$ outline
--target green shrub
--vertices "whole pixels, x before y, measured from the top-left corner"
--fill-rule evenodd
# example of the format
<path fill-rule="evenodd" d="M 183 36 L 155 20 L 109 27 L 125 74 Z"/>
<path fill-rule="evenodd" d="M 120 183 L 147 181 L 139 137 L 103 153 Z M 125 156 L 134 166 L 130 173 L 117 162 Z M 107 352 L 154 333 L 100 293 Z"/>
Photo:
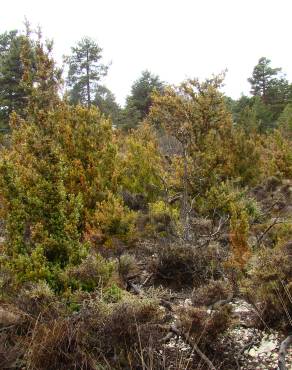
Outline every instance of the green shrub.
<path fill-rule="evenodd" d="M 86 240 L 87 229 L 92 223 L 96 211 L 107 215 L 107 220 L 100 220 L 101 224 L 96 232 L 104 232 L 113 235 L 126 235 L 129 230 L 128 213 L 118 201 L 112 201 L 109 208 L 107 200 L 112 188 L 116 190 L 115 173 L 116 146 L 114 142 L 111 124 L 94 108 L 90 110 L 79 107 L 72 107 L 60 102 L 53 108 L 46 110 L 34 108 L 25 121 L 15 114 L 10 118 L 13 128 L 10 147 L 1 149 L 0 174 L 1 217 L 5 220 L 6 236 L 3 253 L 6 265 L 19 282 L 46 280 L 56 290 L 60 289 L 59 276 L 64 269 L 80 264 L 88 252 L 89 246 Z M 120 215 L 126 218 L 119 220 Z"/>
<path fill-rule="evenodd" d="M 113 285 L 106 289 L 103 294 L 103 298 L 105 302 L 110 303 L 115 303 L 121 300 L 122 294 L 122 290 L 115 284 L 113 284 Z"/>
<path fill-rule="evenodd" d="M 179 211 L 177 208 L 173 207 L 161 200 L 149 204 L 149 223 L 146 228 L 149 235 L 153 234 L 157 236 L 165 236 L 169 234 L 174 234 L 176 230 L 177 225 L 179 218 Z"/>
<path fill-rule="evenodd" d="M 135 237 L 135 226 L 136 214 L 132 211 L 125 207 L 121 199 L 117 196 L 110 192 L 109 192 L 106 199 L 97 205 L 93 220 L 93 230 L 97 230 L 99 232 L 102 239 L 108 247 L 113 245 L 113 239 L 119 239 L 125 242 L 131 242 Z"/>
<path fill-rule="evenodd" d="M 246 191 L 235 186 L 229 182 L 223 182 L 213 187 L 212 187 L 207 191 L 205 196 L 198 199 L 198 206 L 201 214 L 211 215 L 216 214 L 219 216 L 227 215 L 231 213 L 231 207 L 235 204 L 247 213 L 251 221 L 255 220 L 261 216 L 261 212 L 260 205 L 256 201 L 256 200 L 250 197 L 246 193 Z"/>

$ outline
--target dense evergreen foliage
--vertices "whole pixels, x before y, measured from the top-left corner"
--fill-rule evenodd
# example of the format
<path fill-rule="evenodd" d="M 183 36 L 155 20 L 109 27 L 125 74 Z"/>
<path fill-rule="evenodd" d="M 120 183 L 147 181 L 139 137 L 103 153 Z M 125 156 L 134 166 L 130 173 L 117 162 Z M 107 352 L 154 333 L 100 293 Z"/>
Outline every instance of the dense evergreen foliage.
<path fill-rule="evenodd" d="M 127 98 L 125 108 L 122 113 L 120 121 L 120 125 L 124 130 L 128 130 L 135 127 L 146 117 L 149 112 L 150 108 L 152 104 L 152 100 L 151 95 L 156 91 L 161 93 L 163 90 L 163 83 L 160 81 L 158 76 L 152 75 L 148 70 L 142 72 L 142 74 L 140 78 L 134 82 L 131 88 L 131 94 Z"/>
<path fill-rule="evenodd" d="M 22 115 L 25 108 L 27 95 L 24 87 L 22 83 L 23 69 L 23 64 L 21 60 L 21 55 L 23 44 L 25 40 L 24 35 L 19 35 L 17 31 L 9 31 L 11 32 L 6 32 L 0 36 L 0 99 L 1 103 L 0 118 L 0 127 L 8 127 L 9 115 L 14 111 Z"/>

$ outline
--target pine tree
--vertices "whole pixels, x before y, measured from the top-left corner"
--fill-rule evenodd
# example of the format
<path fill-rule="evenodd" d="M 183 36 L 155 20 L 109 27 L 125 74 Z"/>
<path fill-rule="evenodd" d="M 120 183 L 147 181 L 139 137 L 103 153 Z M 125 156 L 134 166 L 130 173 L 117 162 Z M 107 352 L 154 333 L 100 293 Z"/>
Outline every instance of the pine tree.
<path fill-rule="evenodd" d="M 108 67 L 100 62 L 102 55 L 102 50 L 96 42 L 88 37 L 84 37 L 81 41 L 78 42 L 76 46 L 71 48 L 72 55 L 65 57 L 65 61 L 68 65 L 69 69 L 67 79 L 67 83 L 70 89 L 69 94 L 70 102 L 74 104 L 81 104 L 90 107 L 100 80 L 104 76 L 107 74 Z"/>
<path fill-rule="evenodd" d="M 8 128 L 9 124 L 9 116 L 13 111 L 23 115 L 27 100 L 27 94 L 22 83 L 23 71 L 23 65 L 21 56 L 23 44 L 25 41 L 25 36 L 19 34 L 18 31 L 9 31 L 11 32 L 6 32 L 0 35 L 0 127 Z M 34 57 L 31 53 L 30 58 Z"/>
<path fill-rule="evenodd" d="M 152 94 L 155 90 L 160 93 L 163 91 L 163 84 L 160 80 L 158 76 L 152 74 L 147 70 L 142 72 L 142 74 L 140 78 L 133 83 L 131 90 L 131 94 L 127 98 L 126 104 L 120 123 L 123 128 L 127 130 L 131 128 L 135 128 L 147 115 L 149 111 L 152 104 Z"/>
<path fill-rule="evenodd" d="M 259 59 L 258 64 L 254 68 L 253 72 L 252 77 L 248 79 L 251 85 L 251 94 L 260 96 L 265 103 L 269 103 L 269 93 L 275 81 L 275 79 L 281 71 L 281 68 L 273 68 L 270 66 L 271 62 L 268 58 L 263 57 Z"/>
<path fill-rule="evenodd" d="M 261 99 L 261 103 L 256 99 L 252 101 L 253 104 L 258 112 L 260 122 L 261 131 L 265 131 L 268 129 L 276 127 L 276 123 L 279 116 L 288 102 L 290 102 L 292 98 L 292 92 L 290 84 L 283 74 L 281 74 L 281 68 L 272 68 L 270 59 L 262 57 L 254 68 L 252 77 L 248 79 L 252 86 L 251 92 L 255 98 L 258 97 Z"/>

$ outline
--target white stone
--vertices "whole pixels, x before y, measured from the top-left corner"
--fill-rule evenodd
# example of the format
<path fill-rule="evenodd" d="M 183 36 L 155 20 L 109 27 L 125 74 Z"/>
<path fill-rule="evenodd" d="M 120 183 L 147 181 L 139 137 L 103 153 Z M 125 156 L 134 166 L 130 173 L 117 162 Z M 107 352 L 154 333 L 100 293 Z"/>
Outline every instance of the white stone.
<path fill-rule="evenodd" d="M 276 349 L 277 345 L 277 343 L 271 341 L 263 340 L 262 341 L 259 347 L 257 348 L 253 348 L 249 351 L 249 355 L 253 357 L 256 357 L 263 354 L 271 352 Z"/>
<path fill-rule="evenodd" d="M 192 306 L 192 302 L 191 299 L 185 299 L 184 304 L 185 308 L 186 307 Z"/>

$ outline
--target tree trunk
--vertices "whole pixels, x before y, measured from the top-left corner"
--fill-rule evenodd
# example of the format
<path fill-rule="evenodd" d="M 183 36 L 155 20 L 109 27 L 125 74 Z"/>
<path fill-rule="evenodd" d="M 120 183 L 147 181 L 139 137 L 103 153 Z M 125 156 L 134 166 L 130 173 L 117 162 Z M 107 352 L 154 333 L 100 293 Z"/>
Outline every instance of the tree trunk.
<path fill-rule="evenodd" d="M 87 105 L 89 109 L 91 105 L 90 88 L 90 82 L 89 59 L 88 49 L 87 48 L 86 55 L 87 60 L 86 67 L 86 76 L 87 92 Z"/>

